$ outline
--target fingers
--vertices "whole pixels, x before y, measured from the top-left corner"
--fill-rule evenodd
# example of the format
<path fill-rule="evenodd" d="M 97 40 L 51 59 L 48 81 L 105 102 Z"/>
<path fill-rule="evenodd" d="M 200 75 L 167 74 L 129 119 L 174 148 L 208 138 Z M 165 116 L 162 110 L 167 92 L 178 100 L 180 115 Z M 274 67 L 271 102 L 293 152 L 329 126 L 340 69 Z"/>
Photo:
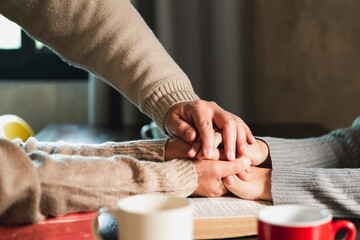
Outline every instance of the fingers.
<path fill-rule="evenodd" d="M 248 143 L 253 144 L 257 141 L 256 140 L 252 133 L 252 132 L 248 126 L 244 123 L 245 130 L 246 134 L 246 138 Z"/>
<path fill-rule="evenodd" d="M 215 133 L 213 129 L 211 120 L 210 119 L 203 116 L 198 119 L 195 116 L 195 123 L 196 127 L 198 130 L 201 140 L 201 144 L 204 156 L 209 159 L 212 159 L 213 155 L 214 141 L 214 133 Z"/>
<path fill-rule="evenodd" d="M 192 102 L 186 102 L 177 104 L 170 108 L 165 117 L 164 124 L 165 129 L 170 135 L 179 137 L 189 143 L 193 143 L 196 138 L 200 137 L 201 141 L 203 155 L 208 159 L 212 159 L 214 152 L 214 128 L 218 127 L 223 133 L 224 150 L 226 159 L 231 160 L 235 159 L 237 150 L 242 155 L 247 155 L 247 145 L 256 142 L 248 126 L 244 123 L 242 119 L 235 115 L 224 110 L 215 103 L 202 100 Z M 199 149 L 197 145 L 189 152 L 189 156 L 193 157 Z"/>
<path fill-rule="evenodd" d="M 192 145 L 188 152 L 188 156 L 191 158 L 195 158 L 197 156 L 201 149 L 201 142 L 198 138 Z M 198 157 L 198 159 L 202 159 L 200 158 Z"/>
<path fill-rule="evenodd" d="M 242 121 L 240 122 L 242 122 L 241 126 L 238 126 L 237 129 L 238 136 L 237 141 L 237 150 L 240 154 L 241 155 L 248 155 L 248 150 L 246 138 L 246 134 L 245 133 L 243 124 L 246 124 Z"/>
<path fill-rule="evenodd" d="M 234 180 L 234 183 L 232 184 L 231 185 L 224 181 L 224 186 L 231 192 L 237 196 L 241 198 L 243 198 L 243 194 L 242 193 L 244 190 L 244 182 L 243 182 L 236 176 L 232 176 Z"/>
<path fill-rule="evenodd" d="M 245 157 L 240 157 L 242 158 L 236 159 L 238 160 L 233 162 L 223 161 L 218 161 L 219 164 L 221 164 L 219 172 L 219 177 L 223 178 L 227 176 L 239 174 L 239 173 L 244 172 L 245 169 L 249 168 L 251 164 L 251 160 L 249 158 Z"/>
<path fill-rule="evenodd" d="M 237 177 L 244 181 L 248 181 L 250 180 L 250 176 L 249 174 L 251 171 L 251 167 L 250 169 L 251 161 L 248 157 L 244 157 L 244 156 L 237 159 L 236 158 L 236 162 L 239 162 L 244 164 L 244 167 L 242 171 L 235 174 Z M 232 185 L 234 182 L 234 177 L 232 176 L 227 176 L 223 178 L 223 181 L 227 183 L 228 185 Z M 250 165 L 249 165 L 249 161 L 250 161 Z"/>
<path fill-rule="evenodd" d="M 248 151 L 247 144 L 254 142 L 252 133 L 249 128 L 242 119 L 237 116 L 223 110 L 219 108 L 214 117 L 214 121 L 218 127 L 222 130 L 223 134 L 223 138 L 225 155 L 226 159 L 231 160 L 235 159 L 236 155 L 236 150 L 242 155 L 247 155 Z"/>
<path fill-rule="evenodd" d="M 215 132 L 214 137 L 214 142 L 213 157 L 210 159 L 214 160 L 225 159 L 224 157 L 220 158 L 223 154 L 223 152 L 221 148 L 218 148 L 222 142 L 222 134 L 219 132 Z M 191 147 L 189 151 L 188 150 L 188 155 L 190 158 L 205 159 L 209 159 L 204 156 L 202 151 L 201 150 L 201 140 L 198 138 Z"/>
<path fill-rule="evenodd" d="M 241 120 L 242 121 L 238 124 L 241 124 L 241 127 L 238 126 L 237 132 L 238 130 L 237 148 L 240 155 L 248 155 L 249 151 L 248 148 L 248 144 L 252 144 L 256 143 L 256 140 L 248 126 Z"/>
<path fill-rule="evenodd" d="M 220 132 L 215 132 L 214 137 L 215 137 L 214 142 L 214 147 L 216 147 L 216 148 L 221 144 L 223 140 L 222 135 Z"/>
<path fill-rule="evenodd" d="M 180 138 L 189 143 L 191 143 L 195 141 L 197 134 L 195 128 L 187 122 L 185 121 L 181 118 L 177 116 L 172 118 L 172 122 L 171 120 L 165 127 L 166 131 L 172 136 L 176 136 Z"/>
<path fill-rule="evenodd" d="M 242 172 L 237 174 L 237 177 L 244 181 L 248 182 L 250 179 L 250 177 L 247 171 L 245 170 L 243 171 Z"/>
<path fill-rule="evenodd" d="M 230 121 L 224 126 L 223 130 L 224 144 L 224 150 L 226 158 L 226 159 L 230 160 L 234 160 L 235 159 L 235 155 L 236 149 L 235 145 L 238 133 L 235 131 L 233 130 L 236 128 L 236 124 L 235 121 Z"/>
<path fill-rule="evenodd" d="M 211 159 L 213 151 L 213 144 L 214 136 L 213 121 L 214 109 L 218 106 L 214 103 L 201 100 L 198 101 L 181 103 L 177 104 L 170 108 L 168 112 L 165 117 L 164 124 L 166 130 L 170 135 L 179 137 L 190 143 L 196 140 L 197 135 L 196 128 L 202 141 L 202 147 L 205 157 Z M 191 125 L 191 124 L 195 124 L 195 128 Z"/>
<path fill-rule="evenodd" d="M 234 177 L 232 176 L 227 176 L 223 178 L 223 181 L 229 185 L 232 185 L 234 182 Z"/>

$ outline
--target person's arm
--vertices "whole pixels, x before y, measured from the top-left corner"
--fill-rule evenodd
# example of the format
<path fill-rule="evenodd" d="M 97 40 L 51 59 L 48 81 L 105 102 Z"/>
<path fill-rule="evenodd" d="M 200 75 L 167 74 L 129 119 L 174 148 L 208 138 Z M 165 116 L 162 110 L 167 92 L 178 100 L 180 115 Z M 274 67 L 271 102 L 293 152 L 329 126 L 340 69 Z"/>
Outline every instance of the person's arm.
<path fill-rule="evenodd" d="M 323 136 L 303 139 L 289 139 L 266 137 L 261 137 L 270 148 L 270 156 L 274 169 L 281 167 L 315 168 L 358 168 L 360 165 L 360 116 L 353 122 L 352 126 L 335 130 Z"/>
<path fill-rule="evenodd" d="M 48 216 L 59 216 L 70 212 L 95 211 L 104 206 L 114 207 L 117 200 L 123 197 L 135 194 L 150 193 L 169 194 L 184 197 L 188 196 L 194 192 L 198 186 L 196 170 L 191 161 L 177 159 L 165 161 L 162 149 L 165 142 L 160 146 L 153 145 L 152 151 L 159 150 L 158 155 L 162 157 L 162 162 L 141 160 L 122 154 L 109 157 L 53 154 L 38 150 L 26 153 L 14 143 L 0 139 L 0 196 L 0 223 L 11 223 L 36 222 Z"/>
<path fill-rule="evenodd" d="M 359 186 L 360 178 L 360 171 L 359 167 L 360 159 L 360 118 L 357 118 L 351 127 L 336 130 L 320 138 L 314 138 L 294 140 L 273 138 L 263 138 L 270 147 L 270 152 L 273 169 L 271 175 L 271 196 L 274 204 L 286 204 L 290 203 L 301 204 L 307 204 L 328 209 L 335 217 L 358 217 L 360 214 L 360 190 Z M 247 183 L 241 182 L 228 187 L 229 190 L 236 192 L 238 196 L 245 196 L 246 192 L 244 189 Z M 256 182 L 258 177 L 267 170 L 258 168 L 260 171 L 250 172 L 250 182 Z M 263 189 L 269 182 L 266 180 L 257 182 L 259 187 L 254 189 Z M 255 194 L 260 196 L 260 191 Z M 262 179 L 269 179 L 268 176 Z"/>
<path fill-rule="evenodd" d="M 49 46 L 68 62 L 86 69 L 101 77 L 125 95 L 146 114 L 156 121 L 157 125 L 173 136 L 177 136 L 189 142 L 193 142 L 199 135 L 202 140 L 204 155 L 210 158 L 212 157 L 213 123 L 223 130 L 225 151 L 227 159 L 235 159 L 236 148 L 242 154 L 246 154 L 247 143 L 254 143 L 252 134 L 247 125 L 238 117 L 224 110 L 212 102 L 200 101 L 193 89 L 190 81 L 186 75 L 167 53 L 155 36 L 128 0 L 106 0 L 102 1 L 90 0 L 65 0 L 61 1 L 53 0 L 1 0 L 0 5 L 0 13 L 21 26 L 33 37 L 43 42 Z"/>
<path fill-rule="evenodd" d="M 310 139 L 294 141 L 289 141 L 290 145 L 268 139 L 267 142 L 270 147 L 272 161 L 273 165 L 272 182 L 272 195 L 275 204 L 288 203 L 297 203 L 310 204 L 329 209 L 335 217 L 358 217 L 360 214 L 360 189 L 359 185 L 360 179 L 360 118 L 357 118 L 351 127 L 336 130 L 322 137 Z"/>
<path fill-rule="evenodd" d="M 340 168 L 333 169 L 319 168 L 305 168 L 283 167 L 284 168 L 273 168 L 271 182 L 271 192 L 274 204 L 306 204 L 328 209 L 335 217 L 360 217 L 360 190 L 359 186 L 360 180 L 360 169 Z"/>
<path fill-rule="evenodd" d="M 65 0 L 61 1 L 53 0 L 1 0 L 0 5 L 0 13 L 21 26 L 29 34 L 49 46 L 68 62 L 86 69 L 101 77 L 124 94 L 144 112 L 162 126 L 167 110 L 176 103 L 198 100 L 198 96 L 194 92 L 189 79 L 168 54 L 139 14 L 128 0 Z"/>
<path fill-rule="evenodd" d="M 171 151 L 174 155 L 166 155 L 167 149 L 172 148 L 179 149 L 179 142 L 172 146 L 167 144 L 167 140 L 157 141 L 143 141 L 87 145 L 60 143 L 38 142 L 33 138 L 22 144 L 19 140 L 12 142 L 0 139 L 0 197 L 0 222 L 11 224 L 15 223 L 36 222 L 48 216 L 59 216 L 70 212 L 94 211 L 104 206 L 114 207 L 118 199 L 129 195 L 151 193 L 167 194 L 185 197 L 190 195 L 203 196 L 219 196 L 227 192 L 221 180 L 224 176 L 231 175 L 241 172 L 250 165 L 250 161 L 237 162 L 202 160 L 193 161 L 175 158 L 181 154 Z M 181 155 L 187 155 L 185 150 Z M 145 157 L 149 155 L 149 160 Z"/>
<path fill-rule="evenodd" d="M 161 162 L 164 161 L 165 151 L 165 144 L 168 140 L 167 139 L 151 140 L 141 140 L 117 142 L 107 142 L 100 144 L 69 143 L 63 141 L 53 142 L 37 141 L 37 138 L 30 137 L 26 142 L 22 142 L 19 138 L 12 141 L 23 149 L 27 153 L 38 151 L 42 151 L 51 154 L 74 155 L 78 155 L 88 157 L 102 157 L 104 158 L 122 155 L 139 159 L 145 159 L 149 161 Z"/>

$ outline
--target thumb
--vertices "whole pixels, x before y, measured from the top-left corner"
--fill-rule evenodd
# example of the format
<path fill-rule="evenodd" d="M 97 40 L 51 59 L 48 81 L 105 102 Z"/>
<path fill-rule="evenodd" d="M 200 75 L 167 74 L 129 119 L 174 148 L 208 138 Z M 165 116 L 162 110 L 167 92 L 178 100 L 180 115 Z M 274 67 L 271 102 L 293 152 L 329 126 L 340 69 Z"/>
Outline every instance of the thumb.
<path fill-rule="evenodd" d="M 251 163 L 251 161 L 248 157 L 244 157 L 244 156 L 240 158 L 239 158 L 235 161 L 218 161 L 220 162 L 224 165 L 223 166 L 220 173 L 222 178 L 230 175 L 234 175 L 238 174 L 242 172 L 246 169 L 250 167 Z"/>
<path fill-rule="evenodd" d="M 180 118 L 175 118 L 167 125 L 165 125 L 165 128 L 168 133 L 172 136 L 176 136 L 180 138 L 189 143 L 190 143 L 194 142 L 197 136 L 196 130 L 195 130 L 193 126 L 188 123 Z"/>

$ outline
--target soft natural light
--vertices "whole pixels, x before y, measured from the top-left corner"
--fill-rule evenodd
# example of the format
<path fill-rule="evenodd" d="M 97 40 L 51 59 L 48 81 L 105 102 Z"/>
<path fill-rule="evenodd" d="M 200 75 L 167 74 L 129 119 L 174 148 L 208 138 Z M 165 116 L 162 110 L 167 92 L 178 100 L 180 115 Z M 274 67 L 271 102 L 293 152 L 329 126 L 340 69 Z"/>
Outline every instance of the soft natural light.
<path fill-rule="evenodd" d="M 19 26 L 12 22 L 7 19 L 0 14 L 0 49 L 17 49 L 21 48 L 21 30 Z"/>
<path fill-rule="evenodd" d="M 36 49 L 40 50 L 44 48 L 46 46 L 44 44 L 36 40 L 35 41 L 35 45 Z"/>

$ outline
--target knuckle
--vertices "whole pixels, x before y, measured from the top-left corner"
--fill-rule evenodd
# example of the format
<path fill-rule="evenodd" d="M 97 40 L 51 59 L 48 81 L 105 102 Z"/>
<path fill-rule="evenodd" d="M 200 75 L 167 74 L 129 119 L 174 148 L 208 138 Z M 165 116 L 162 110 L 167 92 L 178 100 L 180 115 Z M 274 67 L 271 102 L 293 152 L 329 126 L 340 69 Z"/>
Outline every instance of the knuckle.
<path fill-rule="evenodd" d="M 243 160 L 242 160 L 240 161 L 239 161 L 236 163 L 234 167 L 235 173 L 240 173 L 242 170 L 243 172 L 244 166 Z"/>
<path fill-rule="evenodd" d="M 199 120 L 199 126 L 202 128 L 207 128 L 211 126 L 212 126 L 212 122 L 211 119 L 207 118 L 203 118 Z"/>
<path fill-rule="evenodd" d="M 223 195 L 222 193 L 223 192 L 219 190 L 217 191 L 213 191 L 208 193 L 209 197 L 212 198 L 219 197 Z"/>
<path fill-rule="evenodd" d="M 177 135 L 179 133 L 185 132 L 184 131 L 186 130 L 187 124 L 184 122 L 180 122 L 177 127 L 176 130 Z"/>
<path fill-rule="evenodd" d="M 239 117 L 236 119 L 236 123 L 239 125 L 246 125 L 244 121 L 240 118 Z"/>
<path fill-rule="evenodd" d="M 205 103 L 205 101 L 203 100 L 196 100 L 198 101 L 194 101 L 191 105 L 195 108 L 201 108 Z"/>
<path fill-rule="evenodd" d="M 218 104 L 217 103 L 213 101 L 209 101 L 208 103 L 212 106 L 214 107 L 218 107 Z"/>
<path fill-rule="evenodd" d="M 192 102 L 191 105 L 196 108 L 203 108 L 201 107 L 209 106 L 213 108 L 217 108 L 218 106 L 216 102 L 212 101 L 201 100 L 197 100 L 197 101 Z"/>
<path fill-rule="evenodd" d="M 252 133 L 251 130 L 247 124 L 244 125 L 244 126 L 247 133 Z"/>
<path fill-rule="evenodd" d="M 233 118 L 229 118 L 225 120 L 225 125 L 231 128 L 236 126 L 236 120 L 233 119 Z"/>

